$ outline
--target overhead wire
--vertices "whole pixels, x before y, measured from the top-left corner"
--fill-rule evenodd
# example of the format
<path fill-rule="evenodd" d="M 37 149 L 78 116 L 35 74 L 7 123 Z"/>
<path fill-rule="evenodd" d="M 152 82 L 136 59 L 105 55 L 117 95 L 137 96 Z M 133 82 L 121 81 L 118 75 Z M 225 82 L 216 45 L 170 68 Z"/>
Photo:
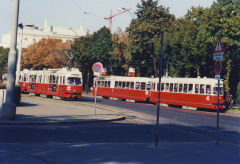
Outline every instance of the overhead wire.
<path fill-rule="evenodd" d="M 102 19 L 102 17 L 96 15 L 82 9 L 80 5 L 74 0 L 71 1 L 80 9 L 83 14 L 92 16 L 97 17 Z"/>

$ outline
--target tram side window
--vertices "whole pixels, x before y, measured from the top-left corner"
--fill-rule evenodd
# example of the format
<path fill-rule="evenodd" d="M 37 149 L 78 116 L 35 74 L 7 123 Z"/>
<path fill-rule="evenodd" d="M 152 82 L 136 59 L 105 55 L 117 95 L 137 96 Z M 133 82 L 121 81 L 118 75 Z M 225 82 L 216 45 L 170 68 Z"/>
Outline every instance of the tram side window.
<path fill-rule="evenodd" d="M 204 84 L 200 84 L 200 93 L 203 94 L 204 94 L 205 89 L 205 85 Z"/>
<path fill-rule="evenodd" d="M 119 84 L 118 88 L 122 88 L 122 82 L 119 82 Z"/>
<path fill-rule="evenodd" d="M 114 88 L 118 88 L 118 81 L 115 81 L 115 84 Z"/>
<path fill-rule="evenodd" d="M 213 94 L 217 95 L 218 93 L 218 87 L 214 87 L 213 90 Z M 220 87 L 220 93 L 218 94 L 223 95 L 223 87 Z"/>
<path fill-rule="evenodd" d="M 140 89 L 140 82 L 136 82 L 135 89 L 138 90 Z"/>
<path fill-rule="evenodd" d="M 107 83 L 108 88 L 110 88 L 111 84 L 111 82 L 109 80 Z"/>
<path fill-rule="evenodd" d="M 59 76 L 57 76 L 56 79 L 56 84 L 60 83 L 59 82 Z"/>
<path fill-rule="evenodd" d="M 65 76 L 63 76 L 63 84 L 65 84 Z"/>
<path fill-rule="evenodd" d="M 199 93 L 199 84 L 195 84 L 195 93 Z"/>
<path fill-rule="evenodd" d="M 153 83 L 152 82 L 151 90 L 155 90 L 155 85 L 157 84 Z"/>
<path fill-rule="evenodd" d="M 165 83 L 161 83 L 161 91 L 165 91 L 164 90 Z"/>
<path fill-rule="evenodd" d="M 183 92 L 186 93 L 187 93 L 188 88 L 188 84 L 184 84 Z"/>
<path fill-rule="evenodd" d="M 38 83 L 42 83 L 42 75 L 40 75 L 38 79 Z"/>
<path fill-rule="evenodd" d="M 211 85 L 206 85 L 206 94 L 211 94 Z"/>
<path fill-rule="evenodd" d="M 178 83 L 175 83 L 174 86 L 174 92 L 178 92 Z"/>
<path fill-rule="evenodd" d="M 108 81 L 105 81 L 105 87 L 108 88 Z"/>
<path fill-rule="evenodd" d="M 159 83 L 157 83 L 157 91 L 159 91 Z"/>
<path fill-rule="evenodd" d="M 62 76 L 60 76 L 60 84 L 62 84 Z"/>
<path fill-rule="evenodd" d="M 192 93 L 193 91 L 193 84 L 189 84 L 188 91 L 188 93 Z"/>
<path fill-rule="evenodd" d="M 26 75 L 24 75 L 23 80 L 23 81 L 27 81 L 27 79 Z"/>
<path fill-rule="evenodd" d="M 97 87 L 101 87 L 100 86 L 101 81 L 97 81 Z"/>
<path fill-rule="evenodd" d="M 130 85 L 130 82 L 126 82 L 126 89 L 129 89 Z"/>
<path fill-rule="evenodd" d="M 141 82 L 141 90 L 145 90 L 146 86 L 146 83 L 145 82 Z"/>
<path fill-rule="evenodd" d="M 124 89 L 126 89 L 126 82 L 121 83 L 123 84 L 122 87 Z"/>
<path fill-rule="evenodd" d="M 102 81 L 101 82 L 101 87 L 105 87 L 104 84 L 106 82 Z"/>
<path fill-rule="evenodd" d="M 179 92 L 182 93 L 183 89 L 183 84 L 179 84 Z"/>
<path fill-rule="evenodd" d="M 130 87 L 130 89 L 134 89 L 134 82 L 131 82 Z"/>
<path fill-rule="evenodd" d="M 170 90 L 168 91 L 173 92 L 173 83 L 170 83 Z"/>
<path fill-rule="evenodd" d="M 165 91 L 168 92 L 169 90 L 169 83 L 166 83 L 166 86 Z"/>
<path fill-rule="evenodd" d="M 151 84 L 147 84 L 147 88 L 145 89 L 150 90 L 151 88 Z"/>

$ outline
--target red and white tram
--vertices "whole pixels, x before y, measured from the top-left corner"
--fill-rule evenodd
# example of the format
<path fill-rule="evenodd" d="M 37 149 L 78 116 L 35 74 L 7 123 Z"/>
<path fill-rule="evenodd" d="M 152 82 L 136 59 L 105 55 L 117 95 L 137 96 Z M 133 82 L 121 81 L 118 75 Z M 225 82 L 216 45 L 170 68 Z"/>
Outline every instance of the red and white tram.
<path fill-rule="evenodd" d="M 181 106 L 188 107 L 200 108 L 215 109 L 217 108 L 217 80 L 212 78 L 170 78 L 163 77 L 161 80 L 160 90 L 161 89 L 160 99 L 160 103 L 164 104 Z M 97 87 L 97 96 L 116 98 L 129 100 L 144 101 L 149 101 L 153 103 L 158 103 L 158 78 L 134 77 L 110 76 L 103 76 L 94 80 L 93 95 L 95 95 L 96 85 Z M 221 80 L 220 85 L 220 104 L 223 104 L 223 83 Z"/>
<path fill-rule="evenodd" d="M 19 84 L 21 87 L 21 91 L 23 92 L 27 92 L 41 95 L 42 96 L 53 96 L 54 98 L 79 99 L 82 97 L 82 74 L 78 69 L 74 68 L 69 69 L 67 68 L 61 68 L 63 69 L 59 69 L 37 70 L 27 70 L 29 71 L 23 70 L 25 71 L 20 72 L 20 77 Z"/>

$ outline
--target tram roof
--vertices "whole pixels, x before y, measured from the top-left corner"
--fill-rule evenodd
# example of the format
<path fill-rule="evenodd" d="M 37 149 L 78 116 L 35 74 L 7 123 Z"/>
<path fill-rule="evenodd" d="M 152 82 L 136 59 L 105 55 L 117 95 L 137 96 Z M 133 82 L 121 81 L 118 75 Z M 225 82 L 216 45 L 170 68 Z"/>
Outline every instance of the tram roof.
<path fill-rule="evenodd" d="M 195 78 L 184 78 L 162 77 L 161 80 L 161 82 L 166 83 L 176 83 L 199 84 L 217 84 L 217 79 L 213 78 L 205 78 L 207 77 L 199 78 L 201 77 Z M 99 80 L 107 80 L 124 81 L 148 81 L 157 83 L 159 80 L 158 78 L 142 77 L 135 77 L 121 76 L 117 76 L 111 75 L 113 76 L 101 76 L 100 75 Z M 220 80 L 220 84 L 223 84 L 223 82 L 224 81 Z"/>

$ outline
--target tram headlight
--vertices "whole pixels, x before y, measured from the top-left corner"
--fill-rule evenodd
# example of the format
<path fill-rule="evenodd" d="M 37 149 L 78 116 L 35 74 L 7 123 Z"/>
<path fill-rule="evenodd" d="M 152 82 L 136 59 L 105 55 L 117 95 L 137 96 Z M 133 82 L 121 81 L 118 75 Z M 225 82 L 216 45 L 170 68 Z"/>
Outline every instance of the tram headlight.
<path fill-rule="evenodd" d="M 69 92 L 71 90 L 71 86 L 68 86 L 67 89 Z"/>

